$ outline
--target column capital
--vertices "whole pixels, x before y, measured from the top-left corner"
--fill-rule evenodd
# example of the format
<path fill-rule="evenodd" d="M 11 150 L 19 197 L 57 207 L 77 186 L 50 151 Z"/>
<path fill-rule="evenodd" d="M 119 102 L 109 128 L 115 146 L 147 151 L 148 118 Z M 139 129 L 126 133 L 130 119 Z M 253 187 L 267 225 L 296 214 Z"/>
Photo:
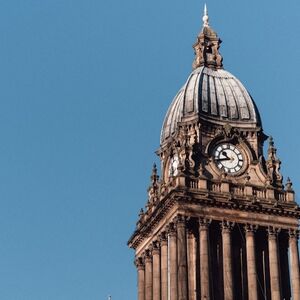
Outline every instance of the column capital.
<path fill-rule="evenodd" d="M 177 234 L 176 227 L 175 223 L 171 222 L 172 223 L 169 223 L 167 227 L 167 231 L 170 237 L 171 236 L 176 236 Z"/>
<path fill-rule="evenodd" d="M 179 214 L 174 218 L 173 222 L 178 226 L 185 226 L 186 224 L 187 219 L 186 216 L 184 216 L 180 214 Z"/>
<path fill-rule="evenodd" d="M 144 260 L 145 258 L 145 263 L 150 262 L 152 262 L 152 253 L 150 249 L 147 249 L 145 252 L 144 258 L 145 256 Z"/>
<path fill-rule="evenodd" d="M 193 239 L 195 236 L 195 232 L 193 228 L 188 227 L 187 230 L 187 238 L 189 239 Z"/>
<path fill-rule="evenodd" d="M 145 262 L 143 257 L 136 257 L 134 262 L 136 267 L 137 267 L 138 270 L 144 270 L 145 268 Z"/>
<path fill-rule="evenodd" d="M 300 235 L 300 231 L 296 229 L 289 229 L 289 236 L 290 240 L 295 239 L 296 241 L 298 240 Z"/>
<path fill-rule="evenodd" d="M 272 227 L 274 226 L 269 226 L 267 230 L 268 231 L 268 235 L 269 239 L 276 239 L 281 230 L 280 228 Z"/>
<path fill-rule="evenodd" d="M 250 224 L 246 224 L 245 223 L 244 228 L 246 235 L 253 235 L 257 230 L 258 229 L 258 225 Z"/>
<path fill-rule="evenodd" d="M 167 233 L 168 232 L 165 231 L 161 232 L 158 239 L 160 243 L 160 247 L 161 246 L 167 245 L 168 241 Z"/>
<path fill-rule="evenodd" d="M 234 222 L 223 220 L 221 224 L 222 233 L 229 233 L 233 228 L 235 224 L 235 222 Z"/>
<path fill-rule="evenodd" d="M 207 230 L 212 221 L 211 219 L 205 218 L 200 217 L 199 220 L 199 229 L 202 230 Z"/>
<path fill-rule="evenodd" d="M 153 257 L 155 255 L 159 255 L 160 251 L 160 245 L 159 241 L 154 241 L 152 244 L 152 253 Z"/>

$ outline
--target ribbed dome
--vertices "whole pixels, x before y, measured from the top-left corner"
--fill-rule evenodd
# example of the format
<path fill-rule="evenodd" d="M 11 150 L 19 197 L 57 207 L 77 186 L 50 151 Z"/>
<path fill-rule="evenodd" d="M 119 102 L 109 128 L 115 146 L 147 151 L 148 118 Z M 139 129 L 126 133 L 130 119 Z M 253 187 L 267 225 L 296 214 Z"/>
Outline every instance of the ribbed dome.
<path fill-rule="evenodd" d="M 178 122 L 191 118 L 196 117 L 218 124 L 223 124 L 228 123 L 235 127 L 252 127 L 261 126 L 260 117 L 254 102 L 246 89 L 240 81 L 230 73 L 222 69 L 214 69 L 203 66 L 194 70 L 189 77 L 186 83 L 180 90 L 172 102 L 169 108 L 164 121 L 161 134 L 161 144 L 176 132 Z"/>

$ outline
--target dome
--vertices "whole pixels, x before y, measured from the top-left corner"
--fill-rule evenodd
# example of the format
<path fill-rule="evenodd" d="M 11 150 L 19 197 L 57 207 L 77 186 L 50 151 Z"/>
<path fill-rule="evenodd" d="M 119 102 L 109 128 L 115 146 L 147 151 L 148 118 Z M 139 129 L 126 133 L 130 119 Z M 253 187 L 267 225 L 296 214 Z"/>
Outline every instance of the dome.
<path fill-rule="evenodd" d="M 209 18 L 205 7 L 203 19 L 203 25 L 202 29 L 198 35 L 196 42 L 193 46 L 195 54 L 195 58 L 193 64 L 193 70 L 184 86 L 180 90 L 172 102 L 169 108 L 164 121 L 161 133 L 161 144 L 174 135 L 177 129 L 178 123 L 197 119 L 207 121 L 217 125 L 223 125 L 228 124 L 234 127 L 249 129 L 254 128 L 261 127 L 261 122 L 259 113 L 252 98 L 244 86 L 237 78 L 227 71 L 223 69 L 223 59 L 219 51 L 220 45 L 222 42 L 215 31 L 209 25 Z"/>
<path fill-rule="evenodd" d="M 161 144 L 176 132 L 178 122 L 179 122 L 197 117 L 218 124 L 229 124 L 235 127 L 240 127 L 244 128 L 261 126 L 260 116 L 253 100 L 248 92 L 241 82 L 237 78 L 227 71 L 223 69 L 214 69 L 202 66 L 197 68 L 192 72 L 184 86 L 180 90 L 172 102 L 167 112 L 163 125 L 161 135 Z"/>

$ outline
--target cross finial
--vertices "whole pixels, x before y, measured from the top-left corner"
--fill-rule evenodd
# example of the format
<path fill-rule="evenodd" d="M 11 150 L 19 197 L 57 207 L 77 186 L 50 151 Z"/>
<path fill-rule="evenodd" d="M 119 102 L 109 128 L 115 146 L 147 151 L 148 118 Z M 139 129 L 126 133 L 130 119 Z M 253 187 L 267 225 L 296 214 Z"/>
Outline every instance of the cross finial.
<path fill-rule="evenodd" d="M 207 6 L 205 3 L 204 8 L 204 13 L 202 21 L 203 19 L 203 25 L 204 27 L 208 27 L 209 25 L 209 18 L 208 13 Z"/>

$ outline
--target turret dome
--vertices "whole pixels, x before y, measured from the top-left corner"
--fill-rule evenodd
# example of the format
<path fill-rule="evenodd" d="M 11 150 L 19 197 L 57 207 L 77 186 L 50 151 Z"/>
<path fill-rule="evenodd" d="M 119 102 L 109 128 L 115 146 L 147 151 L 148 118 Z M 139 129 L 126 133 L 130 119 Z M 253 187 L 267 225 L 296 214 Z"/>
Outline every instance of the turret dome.
<path fill-rule="evenodd" d="M 219 51 L 221 41 L 216 33 L 209 25 L 209 20 L 206 7 L 203 19 L 203 27 L 197 38 L 196 42 L 193 46 L 195 53 L 195 59 L 193 63 L 193 70 L 183 87 L 179 91 L 172 102 L 167 112 L 163 125 L 161 133 L 161 145 L 176 133 L 179 122 L 190 121 L 198 118 L 199 122 L 203 120 L 219 125 L 223 125 L 228 124 L 233 127 L 245 128 L 243 129 L 261 127 L 261 121 L 259 113 L 253 100 L 249 93 L 242 83 L 234 76 L 223 68 L 223 59 Z"/>

